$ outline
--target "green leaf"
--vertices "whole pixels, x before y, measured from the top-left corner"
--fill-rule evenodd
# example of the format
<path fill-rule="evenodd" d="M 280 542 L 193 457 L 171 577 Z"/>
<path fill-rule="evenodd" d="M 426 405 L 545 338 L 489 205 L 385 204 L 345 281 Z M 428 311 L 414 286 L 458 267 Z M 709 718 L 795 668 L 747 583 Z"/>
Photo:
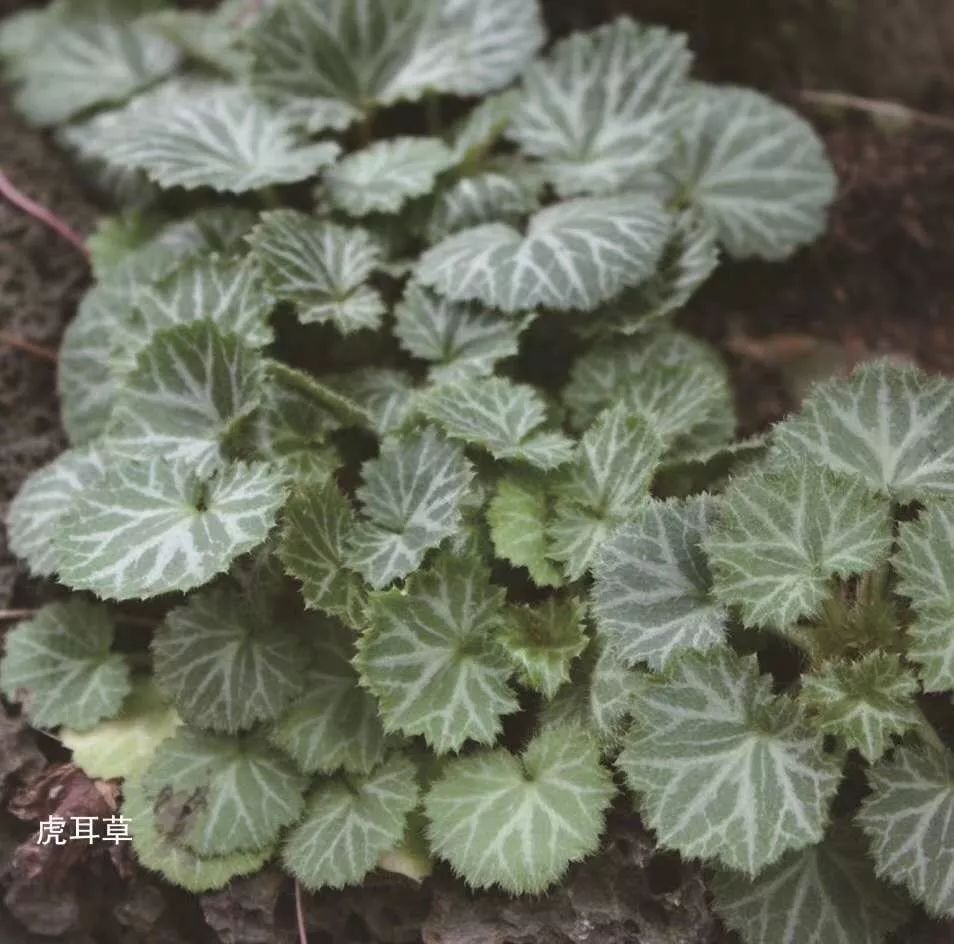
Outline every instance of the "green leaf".
<path fill-rule="evenodd" d="M 894 752 L 890 761 L 883 761 L 868 771 L 868 779 L 873 791 L 864 801 L 858 820 L 868 837 L 878 876 L 902 885 L 935 916 L 954 917 L 954 755 L 949 751 L 919 751 L 902 746 Z"/>
<path fill-rule="evenodd" d="M 277 210 L 264 214 L 250 238 L 253 252 L 262 264 L 271 288 L 278 297 L 293 304 L 302 323 L 330 323 L 346 334 L 365 328 L 377 328 L 385 309 L 378 292 L 366 283 L 380 261 L 380 247 L 367 231 L 326 222 L 293 210 Z"/>
<path fill-rule="evenodd" d="M 435 388 L 423 399 L 422 410 L 426 416 L 439 424 L 451 437 L 484 448 L 499 460 L 516 459 L 545 470 L 554 468 L 568 461 L 572 453 L 572 442 L 558 432 L 541 429 L 547 420 L 546 406 L 537 392 L 528 385 L 516 384 L 502 377 L 468 379 Z"/>
<path fill-rule="evenodd" d="M 861 479 L 868 487 L 901 502 L 954 495 L 954 381 L 927 374 L 917 368 L 897 366 L 883 360 L 860 366 L 848 380 L 832 380 L 816 386 L 798 415 L 775 428 L 774 441 L 779 451 L 786 456 L 808 456 L 838 472 Z"/>
<path fill-rule="evenodd" d="M 129 667 L 122 655 L 111 651 L 115 626 L 107 607 L 78 600 L 46 605 L 30 620 L 19 624 L 6 635 L 4 656 L 0 664 L 0 691 L 12 701 L 21 702 L 32 725 L 42 729 L 68 723 L 78 730 L 89 729 L 102 720 L 116 716 L 130 688 Z"/>
<path fill-rule="evenodd" d="M 417 409 L 418 392 L 410 375 L 402 371 L 385 368 L 367 367 L 328 377 L 328 383 L 333 383 L 337 390 L 357 403 L 369 416 L 369 426 L 381 437 L 402 431 L 415 416 Z"/>
<path fill-rule="evenodd" d="M 106 455 L 99 446 L 90 446 L 79 449 L 67 450 L 56 459 L 33 473 L 24 481 L 10 505 L 7 517 L 7 541 L 13 554 L 27 562 L 31 574 L 35 576 L 52 576 L 57 568 L 57 557 L 51 538 L 64 516 L 69 512 L 74 496 L 84 488 L 98 481 L 106 472 Z"/>
<path fill-rule="evenodd" d="M 340 99 L 362 110 L 403 100 L 417 100 L 427 91 L 443 91 L 463 95 L 479 95 L 505 86 L 517 76 L 545 40 L 537 4 L 532 0 L 451 0 L 434 5 L 426 0 L 374 0 L 356 5 L 350 0 L 335 0 L 317 5 L 305 0 L 294 0 L 278 5 L 256 33 L 253 77 L 257 87 L 272 94 L 309 98 Z"/>
<path fill-rule="evenodd" d="M 752 881 L 741 875 L 719 870 L 710 883 L 714 897 L 713 907 L 729 927 L 739 933 L 746 944 L 881 944 L 890 933 L 906 921 L 910 909 L 902 897 L 877 879 L 868 857 L 865 840 L 852 828 L 836 827 L 821 843 L 787 855 Z"/>
<path fill-rule="evenodd" d="M 32 123 L 44 126 L 60 124 L 95 106 L 122 100 L 173 71 L 179 62 L 178 50 L 173 44 L 123 9 L 123 4 L 90 3 L 73 0 L 50 8 L 44 16 L 39 40 L 19 62 L 15 77 L 21 84 L 15 95 L 16 106 Z"/>
<path fill-rule="evenodd" d="M 153 801 L 157 825 L 163 833 L 200 856 L 215 856 L 260 850 L 272 845 L 283 828 L 297 821 L 302 813 L 304 781 L 284 758 L 258 739 L 209 734 L 183 728 L 159 746 L 143 778 L 148 798 Z"/>
<path fill-rule="evenodd" d="M 954 558 L 950 552 L 954 542 L 954 503 L 936 502 L 927 507 L 916 521 L 900 524 L 898 549 L 892 562 L 899 577 L 897 591 L 910 599 L 917 617 L 908 629 L 909 641 L 907 656 L 918 665 L 926 691 L 939 692 L 954 689 L 954 634 L 950 631 L 954 620 Z"/>
<path fill-rule="evenodd" d="M 429 376 L 434 383 L 444 383 L 492 374 L 498 361 L 518 354 L 519 335 L 529 324 L 531 318 L 513 319 L 494 314 L 474 304 L 456 304 L 440 298 L 411 281 L 407 287 L 402 301 L 395 309 L 396 322 L 394 332 L 401 346 L 410 354 L 430 363 Z"/>
<path fill-rule="evenodd" d="M 341 149 L 334 142 L 309 142 L 286 114 L 259 101 L 244 87 L 221 85 L 195 85 L 134 101 L 122 111 L 109 114 L 95 126 L 95 140 L 88 141 L 87 152 L 116 167 L 142 171 L 163 188 L 182 187 L 188 190 L 206 186 L 220 192 L 242 193 L 270 186 L 304 180 L 334 161 Z"/>
<path fill-rule="evenodd" d="M 682 136 L 673 173 L 689 202 L 716 227 L 720 241 L 730 255 L 739 259 L 754 256 L 770 260 L 783 258 L 821 234 L 838 183 L 819 137 L 808 123 L 791 110 L 754 91 L 728 86 L 715 86 L 695 82 L 688 102 L 680 114 Z"/>
<path fill-rule="evenodd" d="M 840 780 L 840 759 L 824 754 L 821 737 L 809 728 L 798 705 L 786 696 L 773 696 L 771 677 L 761 676 L 755 656 L 741 657 L 727 650 L 714 650 L 706 654 L 688 653 L 676 661 L 669 675 L 641 685 L 634 697 L 637 723 L 627 736 L 618 762 L 632 790 L 639 796 L 643 819 L 656 833 L 660 844 L 690 858 L 716 859 L 727 867 L 754 875 L 786 853 L 820 841 L 828 818 L 828 808 Z"/>
<path fill-rule="evenodd" d="M 172 883 L 196 894 L 224 887 L 233 877 L 258 872 L 273 854 L 273 847 L 266 847 L 258 851 L 234 853 L 222 856 L 200 857 L 161 832 L 157 827 L 153 804 L 138 781 L 127 781 L 123 786 L 123 803 L 121 814 L 129 819 L 133 850 L 137 859 L 142 866 L 160 874 Z"/>
<path fill-rule="evenodd" d="M 454 154 L 454 163 L 472 168 L 482 163 L 487 154 L 502 137 L 512 119 L 514 110 L 519 100 L 519 92 L 512 89 L 501 93 L 484 98 L 451 127 L 448 136 L 448 142 Z"/>
<path fill-rule="evenodd" d="M 342 494 L 333 480 L 322 485 L 301 488 L 292 494 L 285 508 L 278 554 L 288 573 L 301 582 L 301 591 L 306 607 L 321 610 L 356 628 L 363 625 L 366 591 L 360 577 L 345 567 L 344 562 L 348 540 L 354 529 L 355 517 L 349 501 Z"/>
<path fill-rule="evenodd" d="M 64 746 L 72 752 L 72 762 L 76 764 L 91 778 L 106 779 L 138 777 L 150 762 L 158 745 L 171 736 L 182 722 L 178 714 L 165 700 L 151 677 L 142 676 L 133 679 L 131 689 L 123 703 L 121 713 L 113 720 L 103 721 L 83 732 L 70 727 L 61 728 L 59 737 Z"/>
<path fill-rule="evenodd" d="M 408 815 L 418 803 L 418 787 L 413 763 L 399 754 L 395 754 L 365 776 L 341 777 L 320 782 L 310 796 L 304 818 L 290 834 L 283 850 L 283 862 L 290 873 L 309 890 L 326 887 L 337 888 L 359 883 L 375 867 L 380 856 L 399 843 L 404 834 Z"/>
<path fill-rule="evenodd" d="M 558 586 L 563 582 L 560 570 L 547 557 L 549 547 L 546 530 L 549 515 L 547 489 L 542 476 L 534 470 L 512 469 L 500 478 L 487 512 L 487 519 L 496 555 L 519 567 L 526 567 L 533 582 L 540 586 Z"/>
<path fill-rule="evenodd" d="M 369 604 L 369 625 L 360 640 L 356 660 L 363 682 L 377 698 L 385 731 L 400 731 L 409 736 L 422 735 L 436 753 L 457 752 L 467 739 L 490 745 L 501 730 L 500 717 L 518 710 L 517 700 L 507 683 L 512 668 L 494 640 L 504 624 L 504 590 L 491 585 L 489 572 L 481 561 L 445 553 L 437 557 L 431 570 L 412 574 L 403 590 L 372 593 Z"/>
<path fill-rule="evenodd" d="M 846 578 L 873 570 L 889 555 L 892 539 L 889 503 L 870 494 L 861 483 L 834 474 L 805 460 L 779 469 L 761 470 L 733 482 L 725 493 L 721 515 L 704 542 L 714 580 L 714 595 L 720 602 L 738 607 L 745 625 L 786 629 L 801 619 L 815 617 L 832 591 L 832 577 Z"/>
<path fill-rule="evenodd" d="M 621 527 L 601 549 L 594 570 L 593 611 L 600 632 L 626 664 L 645 662 L 654 670 L 667 669 L 675 655 L 687 650 L 704 651 L 723 644 L 728 617 L 725 607 L 712 599 L 710 571 L 701 546 L 715 516 L 717 505 L 711 496 L 701 495 L 683 500 L 654 501 L 642 508 L 632 522 Z"/>
<path fill-rule="evenodd" d="M 271 730 L 271 742 L 286 752 L 303 772 L 329 774 L 341 769 L 349 773 L 367 774 L 384 758 L 385 738 L 374 697 L 359 686 L 359 676 L 353 665 L 355 634 L 336 624 L 319 625 L 311 639 L 313 664 L 307 676 L 306 694 L 297 700 Z"/>
<path fill-rule="evenodd" d="M 118 599 L 146 598 L 167 592 L 190 590 L 226 570 L 233 559 L 265 541 L 285 496 L 284 481 L 263 463 L 235 464 L 206 479 L 197 476 L 187 465 L 156 459 L 149 461 L 127 461 L 115 464 L 101 482 L 83 489 L 75 498 L 71 512 L 64 518 L 55 539 L 58 568 L 62 582 L 75 589 L 91 590 L 103 597 Z"/>
<path fill-rule="evenodd" d="M 572 599 L 561 600 L 550 596 L 543 604 L 535 607 L 523 606 L 511 607 L 497 638 L 513 664 L 517 667 L 521 682 L 550 699 L 570 677 L 570 664 L 586 648 L 588 640 L 583 631 L 583 606 L 579 601 Z"/>
<path fill-rule="evenodd" d="M 830 662 L 803 679 L 801 699 L 803 705 L 813 716 L 813 722 L 820 731 L 843 738 L 848 748 L 857 748 L 869 763 L 877 761 L 893 744 L 891 735 L 901 735 L 920 725 L 920 714 L 914 699 L 918 691 L 917 681 L 901 663 L 897 655 L 876 651 L 867 654 L 855 662 Z"/>
<path fill-rule="evenodd" d="M 582 194 L 609 194 L 652 179 L 657 169 L 672 158 L 691 59 L 685 36 L 620 18 L 588 33 L 576 33 L 556 45 L 546 58 L 533 64 L 524 76 L 521 99 L 507 134 L 527 154 L 540 159 L 557 192 L 564 197 Z"/>
<path fill-rule="evenodd" d="M 304 689 L 308 655 L 300 637 L 300 627 L 283 625 L 268 608 L 230 588 L 213 588 L 190 597 L 186 604 L 171 611 L 154 636 L 152 646 L 155 676 L 163 692 L 170 697 L 186 722 L 202 728 L 230 733 L 251 727 L 258 722 L 275 720 Z"/>
<path fill-rule="evenodd" d="M 583 730 L 569 727 L 540 732 L 519 757 L 504 749 L 488 750 L 450 762 L 425 798 L 425 811 L 430 823 L 429 836 L 434 853 L 445 859 L 473 888 L 487 888 L 496 885 L 513 894 L 538 894 L 560 879 L 571 862 L 580 860 L 597 849 L 604 824 L 605 812 L 615 791 L 609 773 L 600 765 L 598 750 Z"/>
<path fill-rule="evenodd" d="M 107 446 L 121 456 L 132 458 L 160 457 L 187 462 L 201 476 L 224 463 L 227 443 L 234 431 L 259 405 L 263 380 L 263 365 L 257 353 L 232 334 L 223 334 L 211 321 L 198 321 L 157 332 L 137 356 L 136 365 L 120 388 L 107 432 Z"/>
<path fill-rule="evenodd" d="M 352 216 L 365 216 L 371 213 L 396 213 L 412 198 L 426 195 L 433 190 L 438 176 L 453 165 L 453 155 L 441 139 L 422 137 L 398 137 L 379 141 L 346 157 L 324 174 L 329 199 L 334 207 Z"/>
<path fill-rule="evenodd" d="M 405 577 L 419 566 L 426 552 L 457 532 L 461 524 L 461 503 L 473 477 L 473 472 L 460 447 L 444 439 L 430 427 L 401 439 L 386 439 L 382 444 L 379 455 L 362 466 L 364 484 L 356 491 L 366 515 L 352 530 L 346 554 L 346 564 L 359 572 L 374 588 L 384 587 L 394 579 Z"/>
<path fill-rule="evenodd" d="M 565 480 L 555 487 L 556 501 L 553 516 L 548 528 L 551 558 L 563 563 L 569 579 L 574 580 L 582 576 L 593 563 L 597 552 L 615 528 L 632 516 L 649 498 L 649 489 L 663 451 L 663 443 L 651 424 L 623 403 L 604 412 L 582 437 L 573 463 L 568 467 Z"/>
<path fill-rule="evenodd" d="M 454 301 L 477 301 L 509 313 L 544 307 L 559 310 L 590 310 L 620 293 L 624 288 L 641 283 L 653 273 L 670 233 L 670 217 L 655 197 L 625 194 L 611 198 L 583 198 L 556 204 L 538 212 L 530 220 L 525 234 L 502 223 L 485 224 L 452 235 L 424 253 L 415 272 L 418 280 Z"/>

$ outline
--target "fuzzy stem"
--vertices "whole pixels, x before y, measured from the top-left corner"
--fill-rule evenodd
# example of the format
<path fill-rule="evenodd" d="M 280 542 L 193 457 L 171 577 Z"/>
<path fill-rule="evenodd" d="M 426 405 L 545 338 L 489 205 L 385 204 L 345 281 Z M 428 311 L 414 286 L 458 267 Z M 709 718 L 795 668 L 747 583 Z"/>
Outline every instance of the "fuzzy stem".
<path fill-rule="evenodd" d="M 32 617 L 37 611 L 34 609 L 2 609 L 0 612 L 0 621 L 15 621 Z"/>
<path fill-rule="evenodd" d="M 303 908 L 300 883 L 296 880 L 294 884 L 295 886 L 295 902 L 297 925 L 300 944 L 308 944 L 307 933 Z"/>
<path fill-rule="evenodd" d="M 4 172 L 0 170 L 0 194 L 13 205 L 35 219 L 47 226 L 89 258 L 90 253 L 83 238 L 60 217 L 50 210 L 28 197 L 17 189 Z"/>

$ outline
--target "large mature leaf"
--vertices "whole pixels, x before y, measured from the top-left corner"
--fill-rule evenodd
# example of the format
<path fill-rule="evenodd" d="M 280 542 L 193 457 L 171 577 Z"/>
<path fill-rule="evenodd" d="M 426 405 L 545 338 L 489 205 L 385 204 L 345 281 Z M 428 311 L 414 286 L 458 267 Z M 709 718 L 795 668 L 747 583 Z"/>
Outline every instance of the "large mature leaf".
<path fill-rule="evenodd" d="M 695 83 L 687 106 L 681 111 L 682 137 L 673 175 L 691 203 L 717 228 L 721 243 L 732 257 L 784 258 L 820 234 L 825 224 L 826 212 L 836 190 L 836 178 L 820 140 L 809 124 L 789 109 L 756 92 L 745 89 Z"/>
<path fill-rule="evenodd" d="M 143 777 L 143 783 L 149 798 L 153 800 L 157 824 L 162 831 L 200 856 L 211 856 L 259 850 L 272 845 L 282 828 L 296 821 L 302 813 L 304 780 L 283 757 L 256 738 L 247 737 L 242 739 L 183 728 L 159 746 Z"/>
<path fill-rule="evenodd" d="M 491 744 L 501 729 L 500 716 L 517 711 L 517 698 L 507 685 L 512 668 L 494 641 L 504 622 L 504 590 L 490 585 L 490 575 L 482 560 L 444 553 L 437 557 L 432 569 L 411 575 L 405 589 L 372 593 L 369 604 L 369 627 L 360 639 L 356 661 L 364 684 L 377 696 L 385 730 L 423 736 L 437 753 L 457 751 L 466 740 Z"/>
<path fill-rule="evenodd" d="M 529 319 L 506 318 L 475 305 L 454 303 L 438 297 L 415 283 L 411 282 L 395 312 L 396 322 L 394 331 L 402 347 L 414 356 L 430 362 L 429 375 L 434 382 L 439 383 L 492 374 L 497 361 L 517 354 L 520 334 L 529 325 Z"/>
<path fill-rule="evenodd" d="M 254 873 L 261 869 L 274 852 L 270 846 L 256 851 L 234 853 L 221 856 L 199 856 L 159 830 L 153 808 L 154 804 L 138 780 L 128 780 L 123 785 L 123 804 L 120 813 L 130 820 L 130 833 L 135 856 L 141 865 L 164 876 L 167 880 L 196 894 L 224 887 L 233 877 Z"/>
<path fill-rule="evenodd" d="M 218 191 L 241 193 L 274 185 L 302 181 L 333 161 L 341 149 L 333 142 L 308 142 L 287 114 L 260 102 L 241 86 L 198 86 L 191 88 L 187 85 L 131 103 L 123 110 L 95 120 L 86 149 L 88 155 L 101 157 L 114 167 L 142 171 L 161 187 L 209 187 Z"/>
<path fill-rule="evenodd" d="M 270 736 L 272 742 L 290 755 L 301 770 L 310 774 L 319 772 L 328 774 L 340 769 L 350 773 L 367 774 L 384 758 L 385 738 L 374 697 L 359 685 L 359 675 L 353 665 L 355 634 L 337 624 L 317 625 L 311 640 L 313 666 L 308 673 L 306 692 L 273 727 Z"/>
<path fill-rule="evenodd" d="M 214 588 L 192 596 L 186 604 L 171 611 L 155 635 L 152 646 L 157 681 L 187 723 L 217 731 L 233 732 L 253 726 L 257 722 L 274 720 L 304 688 L 308 656 L 297 627 L 284 625 L 263 605 L 253 605 L 238 591 L 227 588 Z"/>
<path fill-rule="evenodd" d="M 507 85 L 522 69 L 545 40 L 535 0 L 372 0 L 361 3 L 339 0 L 318 4 L 303 0 L 279 4 L 256 34 L 254 80 L 258 87 L 272 94 L 315 99 L 341 99 L 361 111 L 405 99 L 414 100 L 432 90 L 475 96 Z"/>
<path fill-rule="evenodd" d="M 76 589 L 89 589 L 104 597 L 121 599 L 144 598 L 171 591 L 184 591 L 200 585 L 227 568 L 233 559 L 264 541 L 286 496 L 283 480 L 264 464 L 235 464 L 208 478 L 199 478 L 188 465 L 156 459 L 149 461 L 122 461 L 111 468 L 101 482 L 81 490 L 56 535 L 57 565 L 62 582 Z"/>
<path fill-rule="evenodd" d="M 283 850 L 283 863 L 296 879 L 309 889 L 328 887 L 338 888 L 360 882 L 375 866 L 380 856 L 398 844 L 404 835 L 408 815 L 418 803 L 418 787 L 414 763 L 399 754 L 395 754 L 366 775 L 320 781 L 310 796 L 304 818 L 290 834 Z"/>
<path fill-rule="evenodd" d="M 491 223 L 455 233 L 424 253 L 417 268 L 417 279 L 454 301 L 478 301 L 511 313 L 545 306 L 559 310 L 591 310 L 628 287 L 644 282 L 654 270 L 669 236 L 671 219 L 656 197 L 624 194 L 613 198 L 582 198 L 550 206 L 531 217 L 525 234 L 502 223 Z"/>
<path fill-rule="evenodd" d="M 224 463 L 227 441 L 260 403 L 264 367 L 257 353 L 231 334 L 223 334 L 211 321 L 199 321 L 158 332 L 138 355 L 135 367 L 120 388 L 108 430 L 108 446 L 118 454 L 131 458 L 163 457 L 171 461 L 184 460 L 201 476 Z"/>
<path fill-rule="evenodd" d="M 152 678 L 147 675 L 133 679 L 131 690 L 123 703 L 121 712 L 114 720 L 104 721 L 85 731 L 63 727 L 59 736 L 64 746 L 72 752 L 72 762 L 80 766 L 89 777 L 103 779 L 138 777 L 150 762 L 159 744 L 174 733 L 182 721 L 176 712 L 163 697 Z"/>
<path fill-rule="evenodd" d="M 871 488 L 902 502 L 954 494 L 954 382 L 946 378 L 931 376 L 915 368 L 898 366 L 883 360 L 861 366 L 847 381 L 837 379 L 817 385 L 797 416 L 777 426 L 773 437 L 781 453 L 794 456 L 808 455 L 830 468 L 861 479 Z"/>
<path fill-rule="evenodd" d="M 516 459 L 542 469 L 554 468 L 568 461 L 572 453 L 572 443 L 562 433 L 541 429 L 547 420 L 546 406 L 539 394 L 529 385 L 515 384 L 503 377 L 469 379 L 437 387 L 423 399 L 422 409 L 426 416 L 441 425 L 450 437 L 485 448 L 498 460 Z"/>
<path fill-rule="evenodd" d="M 515 469 L 509 471 L 500 479 L 487 511 L 487 520 L 496 555 L 519 567 L 526 567 L 534 583 L 541 586 L 558 586 L 563 582 L 560 570 L 547 556 L 549 547 L 546 529 L 550 513 L 546 484 L 542 475 L 533 470 Z"/>
<path fill-rule="evenodd" d="M 670 675 L 641 685 L 634 697 L 635 726 L 626 737 L 619 763 L 631 788 L 638 794 L 644 819 L 655 831 L 661 844 L 692 858 L 717 859 L 726 866 L 754 875 L 787 852 L 820 841 L 828 818 L 828 807 L 840 779 L 840 761 L 824 753 L 821 736 L 807 726 L 799 706 L 786 696 L 773 696 L 771 678 L 760 675 L 756 657 L 740 657 L 727 650 L 685 654 L 674 665 Z"/>
<path fill-rule="evenodd" d="M 174 45 L 117 3 L 95 3 L 70 0 L 55 5 L 43 15 L 37 40 L 19 61 L 15 76 L 21 83 L 15 98 L 16 105 L 32 123 L 43 125 L 59 124 L 96 105 L 120 101 L 173 71 L 180 60 Z"/>
<path fill-rule="evenodd" d="M 851 828 L 835 827 L 821 843 L 787 855 L 753 879 L 725 871 L 718 871 L 711 882 L 714 898 L 713 907 L 729 927 L 737 931 L 746 944 L 881 944 L 889 934 L 907 919 L 909 908 L 903 897 L 877 879 L 868 856 L 864 838 Z"/>
<path fill-rule="evenodd" d="M 378 292 L 366 283 L 380 260 L 380 247 L 365 230 L 341 226 L 292 210 L 277 210 L 265 214 L 250 238 L 253 252 L 262 263 L 272 290 L 281 298 L 295 305 L 299 319 L 304 323 L 331 323 L 344 333 L 377 327 L 385 309 Z"/>
<path fill-rule="evenodd" d="M 646 27 L 624 17 L 588 33 L 575 33 L 555 46 L 547 58 L 534 64 L 524 76 L 521 99 L 507 133 L 525 153 L 540 159 L 560 195 L 609 194 L 646 181 L 673 153 L 691 59 L 684 36 L 656 27 Z"/>
<path fill-rule="evenodd" d="M 920 714 L 914 699 L 918 691 L 918 682 L 896 655 L 875 651 L 854 662 L 831 662 L 803 679 L 801 702 L 814 715 L 813 722 L 824 733 L 842 737 L 849 748 L 857 748 L 868 762 L 876 762 L 892 745 L 891 735 L 902 735 L 920 724 Z"/>
<path fill-rule="evenodd" d="M 901 523 L 898 549 L 892 563 L 899 576 L 898 591 L 910 598 L 917 617 L 909 628 L 908 657 L 920 665 L 920 672 L 926 691 L 946 691 L 954 688 L 954 555 L 954 502 L 933 503 L 922 512 L 918 521 Z"/>
<path fill-rule="evenodd" d="M 106 469 L 106 457 L 101 447 L 92 446 L 66 451 L 53 461 L 36 471 L 25 480 L 10 505 L 6 521 L 8 546 L 16 556 L 26 561 L 33 576 L 50 576 L 57 570 L 56 553 L 51 539 L 60 521 L 70 509 L 72 500 L 77 493 L 102 477 Z"/>
<path fill-rule="evenodd" d="M 300 581 L 302 596 L 307 607 L 321 610 L 339 618 L 355 629 L 363 625 L 366 591 L 360 577 L 344 565 L 347 542 L 353 530 L 355 519 L 353 509 L 334 481 L 330 481 L 321 486 L 307 486 L 293 493 L 284 510 L 282 530 L 278 553 L 288 573 Z"/>
<path fill-rule="evenodd" d="M 882 761 L 867 773 L 873 791 L 865 800 L 858 819 L 868 837 L 878 876 L 906 886 L 914 898 L 923 903 L 931 914 L 954 917 L 954 753 L 931 750 L 920 751 L 904 746 L 895 751 L 890 761 Z"/>
<path fill-rule="evenodd" d="M 426 551 L 435 547 L 458 530 L 461 524 L 461 503 L 474 474 L 460 447 L 447 441 L 429 427 L 401 439 L 384 440 L 378 457 L 365 463 L 362 468 L 364 483 L 356 492 L 364 507 L 365 518 L 356 524 L 351 534 L 345 559 L 347 564 L 358 571 L 375 588 L 383 587 L 396 578 L 403 578 L 419 566 Z"/>
<path fill-rule="evenodd" d="M 371 213 L 397 213 L 409 199 L 429 194 L 433 189 L 438 176 L 453 164 L 453 154 L 440 139 L 421 137 L 398 137 L 379 141 L 360 151 L 352 153 L 326 172 L 324 178 L 329 199 L 334 207 L 352 216 L 365 216 Z"/>
<path fill-rule="evenodd" d="M 714 579 L 714 596 L 723 603 L 738 606 L 745 625 L 786 629 L 802 618 L 817 616 L 823 601 L 831 594 L 831 577 L 846 578 L 872 570 L 887 557 L 892 544 L 889 502 L 871 495 L 861 483 L 833 473 L 807 460 L 778 469 L 761 470 L 735 481 L 726 492 L 719 520 L 711 529 L 704 544 Z"/>
<path fill-rule="evenodd" d="M 432 848 L 476 889 L 498 885 L 513 894 L 540 893 L 563 875 L 568 865 L 596 850 L 604 823 L 604 814 L 615 791 L 610 775 L 600 764 L 598 750 L 582 728 L 556 727 L 539 734 L 519 757 L 504 749 L 488 750 L 449 763 L 424 800 Z"/>
<path fill-rule="evenodd" d="M 34 727 L 45 728 L 67 723 L 79 730 L 88 729 L 104 718 L 115 717 L 130 689 L 129 666 L 122 656 L 111 651 L 114 633 L 113 621 L 107 607 L 77 599 L 66 603 L 49 604 L 28 621 L 22 623 L 8 633 L 5 642 L 5 654 L 0 665 L 0 689 L 9 699 L 23 703 L 25 711 Z"/>
<path fill-rule="evenodd" d="M 552 698 L 563 684 L 570 679 L 570 664 L 587 646 L 588 640 L 583 630 L 583 605 L 575 599 L 560 600 L 556 597 L 550 597 L 540 606 L 520 606 L 510 608 L 501 632 L 497 636 L 500 644 L 518 670 L 521 681 L 530 688 L 540 692 L 547 698 Z"/>
<path fill-rule="evenodd" d="M 706 494 L 683 500 L 653 501 L 611 537 L 599 553 L 594 571 L 593 608 L 598 627 L 620 658 L 629 664 L 646 661 L 655 670 L 665 669 L 675 655 L 686 650 L 704 651 L 723 643 L 728 616 L 725 607 L 711 598 L 711 575 L 701 546 L 716 512 L 716 501 Z"/>
<path fill-rule="evenodd" d="M 649 489 L 663 451 L 663 443 L 652 424 L 623 404 L 604 412 L 581 439 L 573 462 L 568 468 L 565 479 L 555 488 L 556 500 L 554 514 L 548 529 L 550 540 L 550 557 L 563 563 L 569 579 L 577 579 L 589 569 L 598 550 L 615 528 L 633 515 L 649 499 Z"/>

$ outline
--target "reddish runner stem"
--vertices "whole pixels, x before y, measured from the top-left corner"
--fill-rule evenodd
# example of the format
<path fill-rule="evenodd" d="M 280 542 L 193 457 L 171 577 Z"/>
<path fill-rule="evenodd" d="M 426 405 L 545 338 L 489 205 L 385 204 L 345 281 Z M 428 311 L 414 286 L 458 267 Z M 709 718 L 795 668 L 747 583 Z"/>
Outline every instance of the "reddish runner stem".
<path fill-rule="evenodd" d="M 302 902 L 300 883 L 296 879 L 295 884 L 295 901 L 298 932 L 300 944 L 308 944 L 307 933 Z"/>
<path fill-rule="evenodd" d="M 25 339 L 23 339 L 0 332 L 0 346 L 4 346 L 21 350 L 36 357 L 50 362 L 55 364 L 59 358 L 55 351 Z"/>
<path fill-rule="evenodd" d="M 24 194 L 16 188 L 5 173 L 0 169 L 0 193 L 5 199 L 28 215 L 41 222 L 75 247 L 88 258 L 89 250 L 83 238 L 60 217 L 50 210 Z"/>

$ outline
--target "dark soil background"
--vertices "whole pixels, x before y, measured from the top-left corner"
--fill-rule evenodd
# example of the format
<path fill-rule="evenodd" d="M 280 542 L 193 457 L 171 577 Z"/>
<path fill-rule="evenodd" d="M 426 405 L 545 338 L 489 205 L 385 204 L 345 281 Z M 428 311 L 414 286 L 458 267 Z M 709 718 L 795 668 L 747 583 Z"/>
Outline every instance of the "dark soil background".
<path fill-rule="evenodd" d="M 732 367 L 744 432 L 763 428 L 793 407 L 810 379 L 844 369 L 872 354 L 888 354 L 954 375 L 954 1 L 939 0 L 543 0 L 554 32 L 590 26 L 623 12 L 690 31 L 703 76 L 766 88 L 816 121 L 839 173 L 841 188 L 827 236 L 786 264 L 727 264 L 681 317 L 685 325 L 720 346 Z M 30 841 L 38 819 L 48 815 L 105 815 L 117 802 L 115 784 L 94 784 L 66 763 L 54 739 L 30 733 L 0 705 L 0 936 L 1 944 L 218 944 L 295 944 L 291 883 L 272 872 L 235 882 L 223 892 L 198 898 L 181 893 L 136 867 L 126 851 L 72 846 L 67 857 Z M 565 885 L 547 897 L 517 901 L 495 896 L 472 897 L 443 870 L 422 886 L 381 873 L 361 888 L 305 901 L 310 944 L 713 944 L 730 941 L 708 910 L 700 873 L 671 855 L 653 852 L 650 838 L 623 802 L 614 814 L 604 853 L 574 869 Z M 89 277 L 83 255 L 39 224 L 0 201 L 0 513 L 24 477 L 62 449 L 53 361 L 1 342 L 14 338 L 54 351 Z M 71 175 L 69 164 L 44 137 L 26 129 L 0 96 L 0 167 L 24 193 L 51 207 L 81 233 L 88 233 L 100 208 Z M 26 581 L 0 542 L 0 609 L 30 604 L 43 589 Z M 822 110 L 802 93 L 820 90 L 902 103 L 917 112 L 905 118 L 879 104 Z M 898 944 L 952 944 L 954 928 L 918 919 L 897 937 Z M 0 16 L 26 5 L 13 0 L 0 0 Z"/>

